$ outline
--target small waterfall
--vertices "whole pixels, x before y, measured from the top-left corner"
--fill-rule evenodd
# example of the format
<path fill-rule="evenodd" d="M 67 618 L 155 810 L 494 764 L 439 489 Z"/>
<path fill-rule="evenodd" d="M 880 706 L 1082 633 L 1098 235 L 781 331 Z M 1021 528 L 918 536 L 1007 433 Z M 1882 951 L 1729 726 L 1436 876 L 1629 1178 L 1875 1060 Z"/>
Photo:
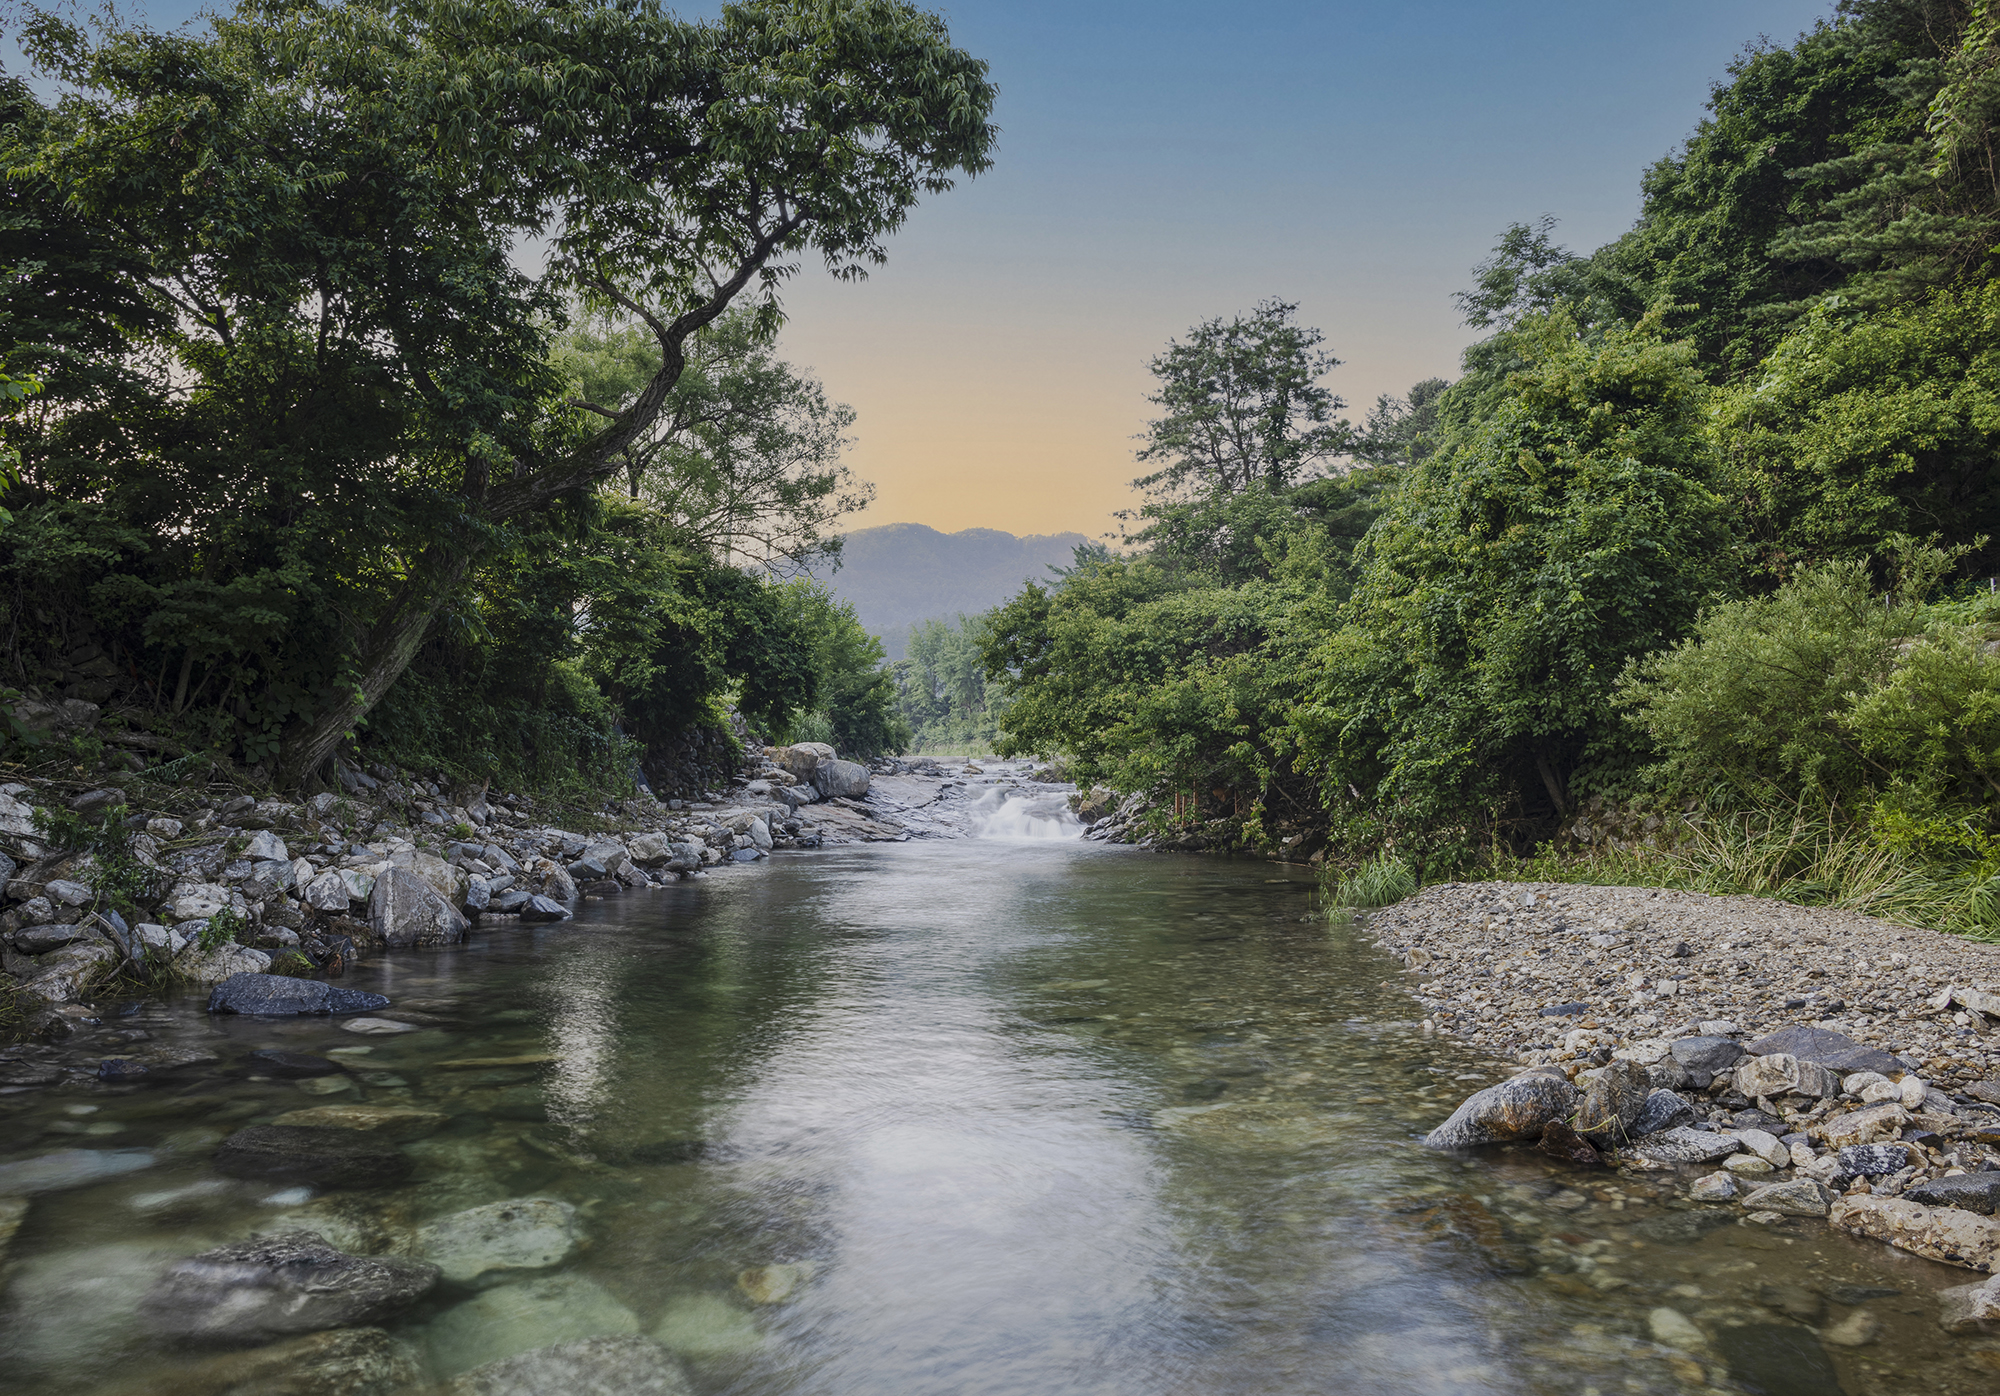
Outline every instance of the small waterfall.
<path fill-rule="evenodd" d="M 978 837 L 1017 840 L 1075 839 L 1081 836 L 1084 826 L 1071 810 L 1066 793 L 1037 793 L 1031 795 L 1013 786 L 996 786 L 981 795 L 971 808 Z"/>

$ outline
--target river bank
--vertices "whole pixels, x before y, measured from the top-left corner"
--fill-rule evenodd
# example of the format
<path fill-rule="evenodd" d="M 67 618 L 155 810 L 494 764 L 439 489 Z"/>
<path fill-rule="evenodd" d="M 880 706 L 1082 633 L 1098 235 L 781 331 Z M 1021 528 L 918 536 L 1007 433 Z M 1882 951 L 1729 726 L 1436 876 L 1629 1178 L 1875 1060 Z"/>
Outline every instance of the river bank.
<path fill-rule="evenodd" d="M 338 768 L 341 790 L 292 801 L 215 788 L 46 780 L 0 783 L 0 1016 L 0 1034 L 52 1043 L 102 1021 L 97 1001 L 129 997 L 161 982 L 201 987 L 246 972 L 337 978 L 361 959 L 388 950 L 448 946 L 493 925 L 568 919 L 584 901 L 635 895 L 685 879 L 711 876 L 782 850 L 965 836 L 995 823 L 1020 829 L 1076 823 L 1066 807 L 1070 786 L 1034 781 L 1032 763 L 850 762 L 821 743 L 751 751 L 740 774 L 699 800 L 628 798 L 595 814 L 553 821 L 529 795 L 452 788 L 443 780 L 380 766 Z M 174 1065 L 142 1051 L 122 1069 L 138 1072 Z"/>

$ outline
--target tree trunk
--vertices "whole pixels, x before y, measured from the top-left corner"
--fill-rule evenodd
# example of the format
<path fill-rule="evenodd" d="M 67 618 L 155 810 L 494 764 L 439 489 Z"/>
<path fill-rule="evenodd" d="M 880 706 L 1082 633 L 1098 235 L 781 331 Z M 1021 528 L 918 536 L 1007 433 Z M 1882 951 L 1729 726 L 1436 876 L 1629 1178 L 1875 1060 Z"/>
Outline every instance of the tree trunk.
<path fill-rule="evenodd" d="M 375 706 L 407 668 L 426 639 L 429 625 L 469 568 L 470 559 L 459 555 L 432 569 L 420 568 L 404 582 L 403 594 L 389 615 L 370 629 L 356 687 L 287 741 L 278 776 L 282 787 L 302 787 L 325 765 L 359 720 Z"/>
<path fill-rule="evenodd" d="M 1560 817 L 1567 820 L 1569 811 L 1562 784 L 1558 779 L 1548 759 L 1546 751 L 1537 748 L 1535 759 L 1537 770 Z"/>

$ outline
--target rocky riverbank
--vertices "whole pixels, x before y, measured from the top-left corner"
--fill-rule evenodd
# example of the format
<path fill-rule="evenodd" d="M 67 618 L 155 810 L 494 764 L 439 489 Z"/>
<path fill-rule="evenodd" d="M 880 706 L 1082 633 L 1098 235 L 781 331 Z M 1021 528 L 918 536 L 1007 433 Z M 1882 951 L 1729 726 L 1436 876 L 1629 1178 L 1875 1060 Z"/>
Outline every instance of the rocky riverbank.
<path fill-rule="evenodd" d="M 1033 781 L 1028 763 L 851 762 L 821 743 L 755 750 L 727 787 L 694 800 L 630 798 L 588 818 L 551 821 L 531 796 L 472 789 L 377 765 L 338 768 L 339 788 L 297 802 L 222 789 L 172 788 L 149 782 L 18 781 L 0 785 L 0 1009 L 0 1034 L 50 1042 L 100 1022 L 99 1004 L 165 982 L 207 986 L 246 972 L 336 978 L 356 959 L 389 950 L 453 945 L 491 924 L 566 919 L 582 899 L 633 895 L 678 879 L 706 876 L 783 851 L 861 842 L 966 836 L 998 816 L 1062 821 L 1070 786 Z M 170 1066 L 156 1051 L 137 1053 L 118 1069 L 136 1072 Z"/>
<path fill-rule="evenodd" d="M 1738 1208 L 1745 1222 L 1769 1226 L 1823 1223 L 1949 1265 L 2000 1275 L 2000 982 L 2000 949 L 1857 916 L 1742 898 L 1645 889 L 1488 883 L 1439 885 L 1368 918 L 1369 932 L 1404 962 L 1428 1032 L 1452 1034 L 1528 1069 L 1467 1099 L 1426 1137 L 1431 1148 L 1530 1147 L 1577 1167 L 1680 1175 L 1689 1203 Z M 1944 1289 L 1938 1321 L 1953 1333 L 2000 1332 L 2000 1278 Z M 1655 1317 L 1658 1341 L 1682 1346 L 1694 1327 L 1670 1309 Z"/>

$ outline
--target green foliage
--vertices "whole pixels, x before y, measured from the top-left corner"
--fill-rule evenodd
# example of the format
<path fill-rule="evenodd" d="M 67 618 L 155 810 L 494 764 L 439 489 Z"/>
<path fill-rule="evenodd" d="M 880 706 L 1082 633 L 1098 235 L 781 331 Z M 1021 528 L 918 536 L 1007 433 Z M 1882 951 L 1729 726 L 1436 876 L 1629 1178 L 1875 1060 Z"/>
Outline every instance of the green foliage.
<path fill-rule="evenodd" d="M 209 919 L 196 937 L 199 950 L 207 954 L 232 943 L 249 944 L 253 929 L 247 918 L 231 909 L 223 908 Z"/>
<path fill-rule="evenodd" d="M 775 590 L 789 608 L 786 612 L 810 655 L 811 671 L 819 677 L 809 705 L 800 704 L 777 729 L 793 740 L 826 740 L 850 760 L 906 750 L 911 740 L 910 728 L 899 709 L 897 686 L 880 640 L 864 630 L 851 603 L 835 601 L 822 585 L 801 580 Z"/>
<path fill-rule="evenodd" d="M 267 973 L 290 977 L 313 978 L 318 970 L 309 957 L 296 950 L 283 950 L 273 956 Z"/>
<path fill-rule="evenodd" d="M 1417 873 L 1407 862 L 1393 852 L 1383 851 L 1368 859 L 1352 871 L 1333 875 L 1328 879 L 1327 900 L 1333 909 L 1369 909 L 1391 905 L 1413 895 L 1420 885 Z"/>
<path fill-rule="evenodd" d="M 900 716 L 911 731 L 910 749 L 916 752 L 969 749 L 992 751 L 1000 741 L 997 719 L 1008 703 L 1004 690 L 987 682 L 982 653 L 986 620 L 960 615 L 955 625 L 933 619 L 916 626 L 908 637 L 906 658 L 893 664 Z"/>

